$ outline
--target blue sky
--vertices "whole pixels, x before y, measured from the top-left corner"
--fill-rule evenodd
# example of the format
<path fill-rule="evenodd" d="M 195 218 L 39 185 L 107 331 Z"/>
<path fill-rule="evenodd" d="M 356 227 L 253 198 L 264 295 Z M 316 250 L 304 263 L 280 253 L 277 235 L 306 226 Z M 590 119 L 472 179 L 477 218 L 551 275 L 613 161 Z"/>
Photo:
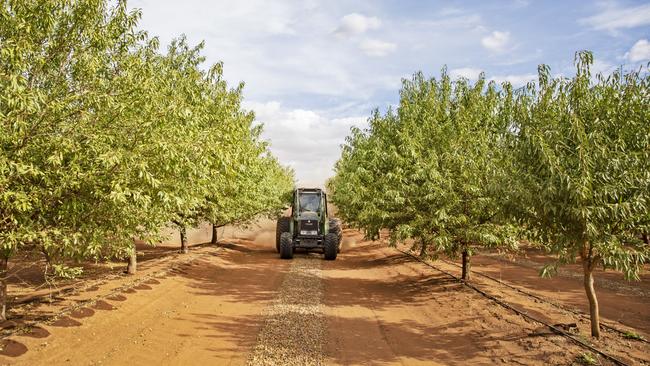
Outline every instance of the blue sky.
<path fill-rule="evenodd" d="M 192 42 L 206 41 L 205 53 L 208 63 L 224 61 L 225 78 L 235 85 L 240 81 L 245 81 L 245 107 L 255 111 L 258 120 L 265 125 L 264 137 L 270 141 L 272 151 L 282 162 L 294 168 L 300 185 L 321 185 L 330 175 L 350 126 L 365 126 L 367 117 L 375 106 L 383 110 L 397 103 L 401 80 L 419 70 L 430 76 L 437 76 L 445 64 L 452 75 L 475 79 L 482 70 L 488 79 L 522 85 L 534 78 L 539 63 L 549 64 L 555 74 L 572 75 L 574 53 L 585 48 L 594 52 L 596 61 L 594 67 L 598 71 L 609 72 L 622 64 L 626 69 L 650 62 L 650 1 L 548 1 L 518 0 L 486 1 L 269 1 L 259 0 L 215 1 L 131 0 L 130 7 L 143 10 L 140 27 L 159 37 L 163 46 L 182 33 Z"/>

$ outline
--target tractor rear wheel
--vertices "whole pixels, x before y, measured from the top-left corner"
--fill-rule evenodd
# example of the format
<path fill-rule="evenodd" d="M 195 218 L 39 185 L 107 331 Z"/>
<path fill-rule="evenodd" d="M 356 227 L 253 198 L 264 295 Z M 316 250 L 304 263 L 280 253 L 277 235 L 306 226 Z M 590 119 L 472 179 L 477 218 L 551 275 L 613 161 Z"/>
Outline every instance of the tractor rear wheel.
<path fill-rule="evenodd" d="M 338 238 L 336 234 L 332 233 L 328 233 L 324 239 L 324 256 L 325 260 L 335 260 L 337 256 L 338 250 Z"/>
<path fill-rule="evenodd" d="M 277 219 L 276 228 L 276 250 L 279 254 L 280 250 L 280 244 L 281 234 L 285 232 L 289 232 L 290 230 L 290 218 L 288 217 L 281 217 Z"/>
<path fill-rule="evenodd" d="M 283 259 L 292 259 L 293 257 L 293 250 L 294 252 L 293 243 L 293 239 L 291 233 L 287 232 L 283 232 L 281 235 L 280 240 L 280 257 Z"/>
<path fill-rule="evenodd" d="M 334 218 L 329 220 L 329 232 L 337 235 L 337 252 L 340 252 L 341 248 L 342 234 L 342 230 L 341 226 L 340 221 L 339 219 L 334 219 Z"/>

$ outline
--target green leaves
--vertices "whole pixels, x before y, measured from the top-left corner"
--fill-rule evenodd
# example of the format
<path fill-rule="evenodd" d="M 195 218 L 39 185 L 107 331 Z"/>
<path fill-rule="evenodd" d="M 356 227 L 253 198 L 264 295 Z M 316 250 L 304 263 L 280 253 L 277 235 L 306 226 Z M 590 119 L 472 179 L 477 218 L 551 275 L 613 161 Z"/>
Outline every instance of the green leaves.
<path fill-rule="evenodd" d="M 352 131 L 336 169 L 337 174 L 330 182 L 332 197 L 345 220 L 371 232 L 388 228 L 392 240 L 416 239 L 415 243 L 425 252 L 427 247 L 439 251 L 455 254 L 474 245 L 499 246 L 505 243 L 510 232 L 497 223 L 500 207 L 496 204 L 495 191 L 501 178 L 500 159 L 508 126 L 502 120 L 509 120 L 506 102 L 510 101 L 507 96 L 482 80 L 471 86 L 466 80 L 451 81 L 443 70 L 442 78 L 426 80 L 421 73 L 415 74 L 412 80 L 403 82 L 400 104 L 396 114 L 389 110 L 385 116 L 374 113 L 370 120 L 370 129 L 366 131 Z"/>
<path fill-rule="evenodd" d="M 539 82 L 515 91 L 508 83 L 498 86 L 481 79 L 472 85 L 466 80 L 452 81 L 443 69 L 440 79 L 427 79 L 419 72 L 403 83 L 398 111 L 389 110 L 384 116 L 374 110 L 367 130 L 352 129 L 336 167 L 336 176 L 328 182 L 332 198 L 344 220 L 373 236 L 382 229 L 387 229 L 393 242 L 414 238 L 417 245 L 453 254 L 464 248 L 476 246 L 517 249 L 517 240 L 523 233 L 559 256 L 562 262 L 573 262 L 578 255 L 597 264 L 623 271 L 628 278 L 634 278 L 641 265 L 647 261 L 649 248 L 637 238 L 650 230 L 650 142 L 649 73 L 647 69 L 594 76 L 590 69 L 593 59 L 591 52 L 576 53 L 576 75 L 572 78 L 553 78 L 549 66 L 539 65 Z"/>
<path fill-rule="evenodd" d="M 635 71 L 623 75 L 620 70 L 609 76 L 593 75 L 589 69 L 594 59 L 590 52 L 576 54 L 576 76 L 571 79 L 552 79 L 540 71 L 540 78 L 547 81 L 517 97 L 517 128 L 520 132 L 513 148 L 513 171 L 514 204 L 519 208 L 514 214 L 528 227 L 536 231 L 537 239 L 559 253 L 566 252 L 581 255 L 584 260 L 622 271 L 632 279 L 647 256 L 647 251 L 635 237 L 647 230 L 650 193 L 650 181 L 648 177 L 649 161 L 640 156 L 647 156 L 649 150 L 648 107 L 648 73 L 641 74 Z M 645 127 L 636 122 L 646 119 Z"/>
<path fill-rule="evenodd" d="M 136 29 L 139 12 L 128 13 L 125 1 L 82 0 L 73 2 L 43 1 L 37 5 L 21 1 L 7 1 L 0 6 L 0 120 L 0 242 L 8 251 L 25 250 L 46 251 L 53 260 L 68 258 L 98 258 L 129 253 L 134 236 L 149 240 L 157 237 L 158 230 L 174 220 L 189 224 L 205 219 L 222 223 L 249 220 L 258 214 L 273 214 L 284 205 L 284 194 L 293 184 L 292 174 L 269 155 L 252 115 L 241 108 L 241 87 L 229 88 L 222 76 L 223 65 L 219 63 L 204 71 L 202 45 L 190 46 L 184 37 L 174 40 L 165 54 L 158 52 L 158 39 L 148 39 L 145 33 Z"/>

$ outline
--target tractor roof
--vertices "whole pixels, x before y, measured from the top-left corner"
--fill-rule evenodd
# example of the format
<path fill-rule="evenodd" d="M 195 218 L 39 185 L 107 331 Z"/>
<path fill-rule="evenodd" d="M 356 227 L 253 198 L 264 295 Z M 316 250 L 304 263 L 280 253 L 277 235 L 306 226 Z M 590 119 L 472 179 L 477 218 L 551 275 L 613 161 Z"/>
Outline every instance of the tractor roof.
<path fill-rule="evenodd" d="M 323 191 L 322 189 L 318 188 L 297 188 L 297 191 L 300 193 L 319 193 Z"/>

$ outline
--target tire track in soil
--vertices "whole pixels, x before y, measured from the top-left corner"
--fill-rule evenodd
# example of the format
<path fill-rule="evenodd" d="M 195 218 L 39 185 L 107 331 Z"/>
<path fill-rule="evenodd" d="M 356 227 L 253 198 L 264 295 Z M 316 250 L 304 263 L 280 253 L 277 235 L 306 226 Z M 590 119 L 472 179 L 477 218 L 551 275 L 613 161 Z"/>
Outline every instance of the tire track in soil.
<path fill-rule="evenodd" d="M 321 305 L 323 298 L 323 285 L 321 269 L 323 259 L 319 256 L 297 257 L 293 259 L 290 270 L 278 291 L 278 297 L 264 310 L 265 322 L 258 336 L 258 340 L 248 360 L 247 365 L 323 365 L 323 345 L 326 339 L 326 326 Z"/>

